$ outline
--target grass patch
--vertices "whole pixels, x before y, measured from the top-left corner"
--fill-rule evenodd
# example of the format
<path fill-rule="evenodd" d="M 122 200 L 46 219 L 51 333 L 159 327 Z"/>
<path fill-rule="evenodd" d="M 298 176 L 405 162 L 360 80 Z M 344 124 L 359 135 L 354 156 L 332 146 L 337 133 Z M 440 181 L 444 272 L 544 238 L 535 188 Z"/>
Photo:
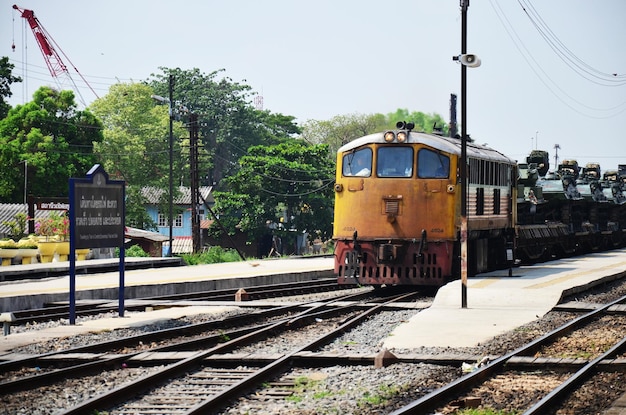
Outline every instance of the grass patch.
<path fill-rule="evenodd" d="M 462 409 L 454 413 L 457 415 L 518 415 L 523 412 L 513 411 L 496 410 L 489 408 L 483 408 L 479 409 L 473 408 L 465 408 L 467 409 Z"/>
<path fill-rule="evenodd" d="M 376 391 L 372 393 L 368 391 L 364 393 L 363 398 L 360 399 L 358 403 L 359 406 L 370 405 L 381 405 L 386 403 L 390 399 L 401 393 L 403 389 L 401 386 L 395 385 L 379 385 Z"/>

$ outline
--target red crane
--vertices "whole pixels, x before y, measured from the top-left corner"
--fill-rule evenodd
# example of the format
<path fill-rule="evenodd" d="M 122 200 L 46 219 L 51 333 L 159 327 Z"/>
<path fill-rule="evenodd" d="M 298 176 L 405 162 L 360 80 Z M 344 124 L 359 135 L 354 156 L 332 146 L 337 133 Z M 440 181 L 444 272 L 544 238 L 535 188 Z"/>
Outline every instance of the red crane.
<path fill-rule="evenodd" d="M 65 75 L 71 82 L 79 96 L 82 103 L 86 106 L 85 102 L 79 90 L 71 76 L 63 60 L 57 51 L 54 46 L 56 46 L 77 73 L 97 98 L 99 98 L 95 91 L 53 39 L 48 33 L 37 18 L 32 10 L 22 9 L 16 5 L 12 5 L 13 9 L 19 11 L 21 15 L 28 23 L 34 35 L 45 61 L 52 76 L 58 80 L 60 75 Z"/>

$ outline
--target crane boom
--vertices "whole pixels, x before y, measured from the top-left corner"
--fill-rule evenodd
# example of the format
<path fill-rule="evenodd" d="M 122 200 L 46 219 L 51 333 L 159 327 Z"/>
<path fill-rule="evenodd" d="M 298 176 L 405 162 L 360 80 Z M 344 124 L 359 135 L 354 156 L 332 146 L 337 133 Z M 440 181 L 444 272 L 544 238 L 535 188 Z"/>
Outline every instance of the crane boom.
<path fill-rule="evenodd" d="M 70 80 L 74 87 L 74 89 L 79 95 L 84 105 L 85 103 L 79 90 L 71 76 L 63 60 L 54 46 L 58 48 L 81 78 L 98 99 L 98 96 L 92 87 L 80 73 L 61 49 L 47 32 L 35 15 L 34 11 L 20 8 L 16 5 L 12 5 L 13 9 L 21 13 L 21 17 L 27 21 L 33 33 L 49 70 L 53 77 L 58 79 L 59 76 L 65 74 Z"/>

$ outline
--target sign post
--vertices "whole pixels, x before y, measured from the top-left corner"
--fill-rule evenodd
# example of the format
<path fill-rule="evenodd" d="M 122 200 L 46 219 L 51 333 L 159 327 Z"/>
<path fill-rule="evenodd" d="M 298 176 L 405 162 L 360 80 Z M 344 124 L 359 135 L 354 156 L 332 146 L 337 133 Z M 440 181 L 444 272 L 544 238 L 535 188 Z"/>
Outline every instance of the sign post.
<path fill-rule="evenodd" d="M 118 247 L 120 251 L 119 260 L 119 316 L 124 317 L 124 274 L 125 252 L 124 248 L 125 226 L 125 181 L 110 181 L 107 174 L 100 164 L 92 166 L 85 179 L 71 178 L 69 187 L 70 199 L 69 213 L 70 217 L 70 324 L 75 325 L 76 256 L 75 249 L 113 247 Z"/>

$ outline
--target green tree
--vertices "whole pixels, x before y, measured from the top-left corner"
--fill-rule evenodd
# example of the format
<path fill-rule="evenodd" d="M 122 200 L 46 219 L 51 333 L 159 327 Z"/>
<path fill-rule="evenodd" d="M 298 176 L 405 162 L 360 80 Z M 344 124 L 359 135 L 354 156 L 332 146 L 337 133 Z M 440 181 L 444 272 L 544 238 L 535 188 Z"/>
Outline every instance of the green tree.
<path fill-rule="evenodd" d="M 267 231 L 266 225 L 267 221 L 284 223 L 284 235 L 300 232 L 308 232 L 326 239 L 330 237 L 332 232 L 334 165 L 328 158 L 328 146 L 324 144 L 311 145 L 299 140 L 292 140 L 271 146 L 256 146 L 249 149 L 248 154 L 240 159 L 238 172 L 227 179 L 231 192 L 215 192 L 216 201 L 215 210 L 220 216 L 220 220 L 231 233 L 237 228 L 249 234 L 251 238 L 258 238 Z"/>
<path fill-rule="evenodd" d="M 157 105 L 151 97 L 154 93 L 151 87 L 145 84 L 114 84 L 107 95 L 93 102 L 90 108 L 102 120 L 104 127 L 104 140 L 95 144 L 95 151 L 101 159 L 103 166 L 112 179 L 124 180 L 127 184 L 127 198 L 126 205 L 128 225 L 143 229 L 157 229 L 156 224 L 150 218 L 145 209 L 145 200 L 140 189 L 145 186 L 152 186 L 166 190 L 161 194 L 160 209 L 165 212 L 168 208 L 169 192 L 169 113 L 167 105 Z M 181 151 L 188 139 L 180 139 L 189 135 L 180 123 L 175 121 L 173 131 L 173 182 L 178 183 L 188 169 Z"/>
<path fill-rule="evenodd" d="M 401 121 L 412 122 L 415 124 L 414 131 L 421 131 L 431 133 L 436 129 L 440 131 L 444 135 L 448 134 L 449 127 L 441 115 L 433 113 L 429 114 L 417 111 L 409 112 L 408 109 L 399 109 L 393 113 L 389 113 L 386 117 L 388 121 L 389 128 L 394 128 L 397 122 Z"/>
<path fill-rule="evenodd" d="M 330 120 L 317 121 L 319 120 L 309 120 L 303 125 L 301 138 L 308 142 L 315 144 L 328 144 L 331 158 L 334 160 L 336 152 L 341 146 L 359 137 L 380 131 L 387 128 L 390 128 L 388 120 L 381 114 L 363 115 L 365 114 L 352 114 L 335 116 Z"/>
<path fill-rule="evenodd" d="M 0 120 L 6 117 L 11 106 L 6 102 L 6 98 L 12 97 L 12 93 L 10 88 L 12 83 L 16 82 L 20 82 L 23 80 L 19 77 L 13 76 L 12 71 L 14 69 L 14 65 L 9 62 L 9 58 L 5 56 L 5 57 L 0 58 Z"/>
<path fill-rule="evenodd" d="M 126 194 L 125 213 L 126 225 L 140 229 L 158 231 L 157 223 L 151 218 L 146 209 L 147 201 L 140 186 L 132 185 L 126 186 Z M 169 208 L 165 206 L 167 200 L 163 200 L 162 199 L 160 209 L 165 212 Z"/>
<path fill-rule="evenodd" d="M 183 120 L 188 119 L 188 114 L 192 112 L 198 115 L 200 127 L 199 136 L 206 151 L 206 157 L 200 156 L 200 176 L 204 185 L 216 185 L 222 188 L 220 181 L 234 171 L 238 159 L 245 154 L 249 147 L 255 145 L 269 145 L 276 144 L 300 132 L 299 127 L 294 123 L 295 117 L 256 110 L 251 103 L 253 93 L 250 86 L 242 83 L 235 82 L 229 77 L 220 77 L 223 69 L 206 74 L 196 68 L 191 70 L 171 69 L 161 67 L 159 74 L 152 74 L 148 82 L 156 94 L 167 97 L 169 93 L 169 76 L 174 76 L 173 97 L 175 110 L 183 116 Z"/>
<path fill-rule="evenodd" d="M 0 177 L 0 198 L 7 202 L 18 202 L 24 199 L 23 190 L 24 170 L 17 167 L 22 163 L 26 164 L 28 169 L 28 192 L 36 196 L 65 197 L 69 192 L 68 181 L 69 177 L 83 177 L 98 160 L 93 153 L 93 143 L 102 141 L 102 125 L 91 112 L 77 110 L 73 91 L 58 91 L 48 87 L 42 87 L 33 94 L 33 101 L 10 109 L 6 118 L 0 120 L 0 165 L 4 166 L 3 173 Z"/>
<path fill-rule="evenodd" d="M 139 186 L 151 185 L 166 188 L 169 177 L 169 120 L 167 105 L 157 106 L 151 96 L 155 92 L 145 84 L 135 83 L 133 84 L 116 84 L 111 87 L 108 94 L 94 101 L 89 108 L 102 121 L 104 128 L 104 140 L 94 145 L 94 150 L 99 156 L 105 169 L 113 179 L 125 180 L 129 184 Z M 181 143 L 179 138 L 188 135 L 179 123 L 175 123 L 173 146 L 175 165 L 175 172 L 180 172 L 182 168 L 181 155 Z M 180 173 L 175 173 L 176 178 Z"/>
<path fill-rule="evenodd" d="M 323 143 L 329 145 L 330 157 L 334 160 L 337 150 L 345 144 L 359 137 L 389 129 L 395 129 L 398 121 L 414 122 L 415 126 L 414 130 L 432 133 L 435 126 L 445 135 L 448 131 L 448 126 L 439 114 L 427 114 L 420 112 L 410 112 L 405 109 L 399 109 L 395 112 L 386 115 L 380 114 L 353 114 L 336 116 L 329 120 L 310 120 L 303 124 L 301 138 L 309 143 L 318 144 Z"/>

